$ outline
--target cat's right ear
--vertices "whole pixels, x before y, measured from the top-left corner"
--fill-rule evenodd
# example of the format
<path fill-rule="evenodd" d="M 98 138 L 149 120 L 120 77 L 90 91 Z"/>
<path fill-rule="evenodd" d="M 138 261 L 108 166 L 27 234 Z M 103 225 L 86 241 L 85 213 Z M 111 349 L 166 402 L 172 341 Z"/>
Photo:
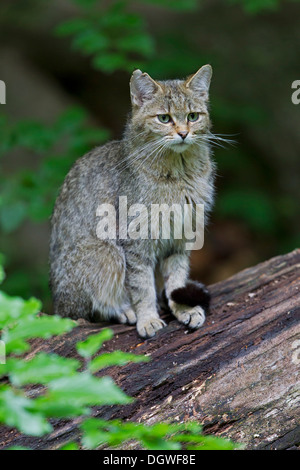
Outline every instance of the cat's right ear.
<path fill-rule="evenodd" d="M 187 88 L 189 88 L 195 92 L 199 96 L 200 96 L 206 100 L 208 100 L 208 93 L 212 75 L 212 67 L 208 64 L 201 67 L 195 74 L 188 78 L 185 84 Z"/>
<path fill-rule="evenodd" d="M 141 72 L 141 70 L 135 70 L 132 75 L 130 81 L 130 89 L 131 99 L 132 105 L 140 107 L 148 100 L 152 98 L 155 93 L 161 89 L 160 85 L 157 83 L 146 73 Z"/>

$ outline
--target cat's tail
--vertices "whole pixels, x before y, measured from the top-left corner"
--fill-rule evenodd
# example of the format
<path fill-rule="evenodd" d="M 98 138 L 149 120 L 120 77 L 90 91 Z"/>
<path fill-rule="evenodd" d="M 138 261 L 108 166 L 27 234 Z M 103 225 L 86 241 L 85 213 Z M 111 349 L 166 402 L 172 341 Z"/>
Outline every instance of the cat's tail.
<path fill-rule="evenodd" d="M 205 285 L 199 282 L 189 280 L 184 287 L 177 288 L 171 292 L 170 297 L 173 301 L 179 304 L 186 305 L 191 307 L 200 306 L 207 312 L 208 311 L 211 297 L 209 292 Z"/>

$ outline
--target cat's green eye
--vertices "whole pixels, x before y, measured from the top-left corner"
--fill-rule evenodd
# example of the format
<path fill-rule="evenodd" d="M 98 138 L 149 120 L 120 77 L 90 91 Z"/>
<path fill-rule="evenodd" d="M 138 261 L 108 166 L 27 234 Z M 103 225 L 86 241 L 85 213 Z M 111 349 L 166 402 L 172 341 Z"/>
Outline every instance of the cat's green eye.
<path fill-rule="evenodd" d="M 195 112 L 191 112 L 190 114 L 189 112 L 187 119 L 189 120 L 187 121 L 193 122 L 197 121 L 199 117 L 199 113 Z"/>
<path fill-rule="evenodd" d="M 167 114 L 160 114 L 156 116 L 158 117 L 158 119 L 160 122 L 165 124 L 170 122 L 171 120 L 171 116 Z"/>

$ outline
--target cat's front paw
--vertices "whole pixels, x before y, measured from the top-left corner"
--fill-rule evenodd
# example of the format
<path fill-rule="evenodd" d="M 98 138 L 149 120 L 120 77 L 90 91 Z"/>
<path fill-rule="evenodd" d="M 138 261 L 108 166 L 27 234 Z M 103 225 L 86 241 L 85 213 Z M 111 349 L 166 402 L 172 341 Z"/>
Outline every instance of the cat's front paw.
<path fill-rule="evenodd" d="M 129 307 L 121 313 L 118 317 L 118 321 L 123 324 L 127 324 L 132 325 L 136 324 L 137 320 L 136 314 L 132 308 L 130 307 Z"/>
<path fill-rule="evenodd" d="M 161 318 L 154 316 L 156 317 L 141 318 L 137 320 L 137 331 L 140 336 L 144 338 L 149 338 L 154 336 L 156 332 L 166 326 L 166 324 Z"/>
<path fill-rule="evenodd" d="M 204 309 L 200 306 L 191 307 L 184 305 L 177 304 L 173 301 L 171 307 L 172 312 L 178 321 L 186 325 L 190 328 L 195 329 L 200 328 L 204 324 L 205 320 L 205 313 Z"/>

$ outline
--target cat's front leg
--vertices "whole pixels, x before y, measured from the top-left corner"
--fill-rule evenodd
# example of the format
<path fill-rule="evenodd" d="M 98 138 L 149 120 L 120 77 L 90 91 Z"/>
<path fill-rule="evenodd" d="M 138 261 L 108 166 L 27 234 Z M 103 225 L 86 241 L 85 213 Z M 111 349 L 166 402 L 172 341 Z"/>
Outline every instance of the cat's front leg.
<path fill-rule="evenodd" d="M 165 284 L 165 291 L 169 306 L 175 317 L 182 323 L 192 328 L 198 328 L 202 326 L 205 320 L 205 311 L 208 307 L 210 296 L 206 288 L 203 284 L 188 280 L 189 272 L 189 254 L 173 254 L 162 262 L 161 268 Z"/>
<path fill-rule="evenodd" d="M 158 315 L 156 303 L 156 293 L 154 275 L 152 267 L 142 263 L 134 263 L 134 265 L 128 262 L 127 281 L 127 290 L 130 296 L 132 305 L 135 311 L 137 319 L 136 329 L 139 335 L 144 338 L 150 337 L 154 336 L 157 331 L 166 326 L 165 322 Z"/>

